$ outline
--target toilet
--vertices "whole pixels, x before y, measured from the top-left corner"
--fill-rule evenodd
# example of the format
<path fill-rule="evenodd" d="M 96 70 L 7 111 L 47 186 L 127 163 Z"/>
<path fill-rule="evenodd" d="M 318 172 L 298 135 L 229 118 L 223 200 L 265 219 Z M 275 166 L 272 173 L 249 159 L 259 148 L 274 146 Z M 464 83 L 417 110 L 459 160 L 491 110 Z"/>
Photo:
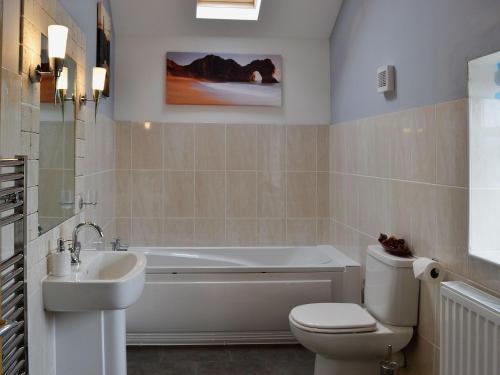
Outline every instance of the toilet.
<path fill-rule="evenodd" d="M 379 246 L 368 246 L 366 264 L 366 280 L 364 294 L 365 307 L 349 303 L 320 303 L 297 306 L 290 312 L 289 319 L 291 329 L 297 340 L 305 347 L 316 354 L 314 375 L 379 375 L 379 362 L 385 358 L 389 346 L 391 344 L 393 353 L 397 353 L 407 346 L 413 336 L 413 328 L 417 323 L 418 313 L 419 281 L 414 277 L 412 265 L 415 258 L 402 258 L 388 254 Z"/>

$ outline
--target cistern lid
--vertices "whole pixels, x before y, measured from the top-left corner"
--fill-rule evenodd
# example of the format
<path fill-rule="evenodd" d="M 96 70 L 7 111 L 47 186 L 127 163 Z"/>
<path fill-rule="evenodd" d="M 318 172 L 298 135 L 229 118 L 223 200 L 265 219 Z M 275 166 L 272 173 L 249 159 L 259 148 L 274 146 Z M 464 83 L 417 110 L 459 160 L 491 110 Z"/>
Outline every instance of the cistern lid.
<path fill-rule="evenodd" d="M 301 328 L 315 332 L 320 332 L 329 331 L 333 333 L 371 332 L 376 330 L 376 321 L 367 311 L 357 304 L 341 303 L 318 303 L 299 306 L 292 309 L 290 316 L 291 320 L 299 325 Z"/>

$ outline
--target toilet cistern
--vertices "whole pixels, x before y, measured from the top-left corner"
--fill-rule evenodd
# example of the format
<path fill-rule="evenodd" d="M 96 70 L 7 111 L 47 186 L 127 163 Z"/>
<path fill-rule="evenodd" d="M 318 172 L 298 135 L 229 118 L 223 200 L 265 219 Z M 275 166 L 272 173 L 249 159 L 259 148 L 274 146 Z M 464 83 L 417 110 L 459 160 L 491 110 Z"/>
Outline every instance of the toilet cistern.
<path fill-rule="evenodd" d="M 79 224 L 74 228 L 72 236 L 72 245 L 70 249 L 71 255 L 71 264 L 80 264 L 80 260 L 81 244 L 78 240 L 78 235 L 81 229 L 88 227 L 94 229 L 97 233 L 100 238 L 103 238 L 104 236 L 103 232 L 100 226 L 95 223 L 91 222 L 84 222 Z"/>

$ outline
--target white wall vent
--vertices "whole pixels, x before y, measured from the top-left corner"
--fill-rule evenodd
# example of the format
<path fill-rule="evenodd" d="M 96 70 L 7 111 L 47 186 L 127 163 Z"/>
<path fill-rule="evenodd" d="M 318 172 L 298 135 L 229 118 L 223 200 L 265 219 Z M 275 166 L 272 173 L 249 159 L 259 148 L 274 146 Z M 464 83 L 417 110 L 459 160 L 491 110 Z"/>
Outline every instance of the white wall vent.
<path fill-rule="evenodd" d="M 379 93 L 390 93 L 394 91 L 394 74 L 395 70 L 393 65 L 386 65 L 378 68 L 377 73 L 377 88 Z"/>

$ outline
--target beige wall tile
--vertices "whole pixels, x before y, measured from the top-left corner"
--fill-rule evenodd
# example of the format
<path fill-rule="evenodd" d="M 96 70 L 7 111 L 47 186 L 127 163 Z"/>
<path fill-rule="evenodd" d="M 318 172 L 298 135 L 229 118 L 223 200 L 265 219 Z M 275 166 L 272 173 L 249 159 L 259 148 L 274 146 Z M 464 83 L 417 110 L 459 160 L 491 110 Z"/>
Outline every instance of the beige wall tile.
<path fill-rule="evenodd" d="M 285 242 L 285 220 L 281 219 L 268 219 L 258 218 L 258 239 L 259 245 L 264 246 L 272 246 L 283 245 Z"/>
<path fill-rule="evenodd" d="M 257 176 L 256 172 L 227 172 L 227 211 L 226 213 L 227 217 L 239 217 L 252 218 L 257 217 Z"/>
<path fill-rule="evenodd" d="M 163 126 L 152 122 L 149 129 L 145 128 L 144 123 L 133 123 L 131 130 L 131 156 L 132 160 L 131 164 L 133 169 L 162 169 L 163 161 L 163 153 L 162 130 Z"/>
<path fill-rule="evenodd" d="M 124 241 L 124 243 L 129 244 L 131 243 L 131 219 L 129 218 L 119 218 L 115 219 L 115 231 L 117 237 Z"/>
<path fill-rule="evenodd" d="M 226 221 L 226 241 L 228 245 L 243 246 L 253 246 L 257 244 L 258 235 L 257 230 L 257 219 L 230 219 Z"/>
<path fill-rule="evenodd" d="M 364 250 L 360 252 L 360 245 L 361 245 L 359 232 L 356 231 L 344 224 L 336 222 L 335 225 L 335 237 L 333 245 L 339 250 L 356 261 L 364 265 L 366 262 Z"/>
<path fill-rule="evenodd" d="M 330 212 L 330 190 L 329 186 L 330 182 L 330 177 L 329 173 L 317 173 L 317 216 L 320 217 L 325 218 L 329 217 Z"/>
<path fill-rule="evenodd" d="M 334 188 L 333 186 L 334 194 L 334 210 L 335 216 L 339 222 L 341 222 L 355 228 L 359 228 L 359 177 L 351 175 L 339 174 L 335 174 L 334 179 Z"/>
<path fill-rule="evenodd" d="M 253 125 L 227 125 L 227 170 L 257 170 L 257 126 Z"/>
<path fill-rule="evenodd" d="M 20 136 L 21 128 L 21 80 L 18 75 L 2 68 L 1 71 L 1 94 L 0 101 L 1 105 L 0 116 L 0 156 L 5 157 L 10 157 L 21 154 L 21 140 Z"/>
<path fill-rule="evenodd" d="M 437 128 L 436 121 L 436 111 L 434 106 L 428 106 L 414 110 L 414 118 L 415 140 L 413 143 L 411 159 L 412 159 L 411 179 L 422 182 L 432 183 L 436 183 L 436 132 Z"/>
<path fill-rule="evenodd" d="M 317 137 L 317 171 L 329 172 L 329 151 L 330 147 L 329 146 L 330 136 L 329 134 L 330 126 L 324 125 L 322 126 L 318 126 Z"/>
<path fill-rule="evenodd" d="M 330 167 L 332 168 L 332 171 L 346 173 L 357 173 L 359 163 L 358 148 L 361 141 L 357 135 L 358 131 L 357 130 L 358 122 L 351 122 L 349 123 L 345 123 L 333 125 L 330 130 L 331 138 L 333 142 L 331 145 L 333 153 L 331 157 Z"/>
<path fill-rule="evenodd" d="M 392 144 L 390 158 L 390 177 L 394 179 L 405 180 L 411 180 L 411 174 L 412 162 L 411 155 L 412 149 L 415 139 L 415 132 L 413 111 L 402 111 L 387 116 L 391 128 L 392 138 Z"/>
<path fill-rule="evenodd" d="M 258 211 L 257 213 L 258 217 L 267 218 L 283 218 L 285 214 L 285 176 L 284 172 L 259 172 L 257 176 L 258 180 Z"/>
<path fill-rule="evenodd" d="M 132 217 L 153 217 L 157 218 L 163 216 L 163 173 L 160 171 L 132 171 Z"/>
<path fill-rule="evenodd" d="M 196 217 L 225 217 L 225 197 L 226 193 L 225 180 L 225 172 L 197 172 L 195 176 L 195 213 Z"/>
<path fill-rule="evenodd" d="M 396 181 L 390 181 L 389 210 L 389 232 L 394 235 L 400 238 L 404 238 L 407 242 L 411 244 L 411 223 L 412 207 L 411 184 L 406 182 Z"/>
<path fill-rule="evenodd" d="M 225 241 L 225 219 L 195 219 L 195 238 L 197 245 L 222 245 Z"/>
<path fill-rule="evenodd" d="M 355 159 L 357 159 L 359 173 L 364 175 L 380 177 L 389 177 L 390 173 L 390 161 L 393 143 L 392 124 L 391 115 L 383 115 L 377 117 L 360 120 L 357 124 L 356 134 L 359 140 Z"/>
<path fill-rule="evenodd" d="M 258 163 L 258 170 L 285 170 L 285 127 L 280 125 L 259 125 L 257 129 L 258 135 L 257 155 Z"/>
<path fill-rule="evenodd" d="M 165 217 L 194 217 L 194 211 L 195 183 L 194 172 L 165 172 L 164 178 L 165 208 Z"/>
<path fill-rule="evenodd" d="M 225 125 L 207 124 L 202 125 L 196 125 L 195 132 L 195 140 L 196 170 L 225 170 L 226 166 L 226 132 Z"/>
<path fill-rule="evenodd" d="M 320 218 L 322 219 L 317 219 L 317 234 L 316 236 L 317 240 L 317 244 L 326 245 L 330 244 L 330 220 L 328 219 Z"/>
<path fill-rule="evenodd" d="M 410 226 L 411 238 L 411 245 L 412 249 L 416 255 L 425 257 L 434 258 L 436 255 L 437 229 L 437 221 L 436 223 L 437 214 L 436 210 L 437 206 L 437 191 L 436 186 L 425 184 L 411 184 L 410 188 L 411 200 L 410 198 L 411 210 L 411 222 Z"/>
<path fill-rule="evenodd" d="M 130 240 L 132 246 L 158 246 L 159 243 L 162 243 L 163 237 L 163 219 L 159 218 L 133 218 L 131 221 L 131 242 Z"/>
<path fill-rule="evenodd" d="M 288 171 L 315 171 L 316 167 L 317 126 L 295 125 L 291 126 L 287 126 L 286 131 L 286 151 L 287 163 L 286 167 Z"/>
<path fill-rule="evenodd" d="M 443 187 L 437 187 L 437 198 L 436 203 L 437 219 L 436 228 L 437 232 L 436 251 L 437 259 L 446 267 L 458 274 L 465 275 L 467 267 L 467 260 L 468 244 L 467 235 L 468 231 L 467 220 L 467 201 L 468 193 L 466 189 Z"/>
<path fill-rule="evenodd" d="M 427 282 L 421 282 L 420 285 L 419 307 L 418 330 L 418 334 L 431 343 L 436 343 L 436 332 L 439 328 L 439 315 L 437 314 L 436 307 L 439 302 L 439 285 L 435 285 Z"/>
<path fill-rule="evenodd" d="M 286 207 L 288 217 L 307 218 L 311 218 L 316 216 L 316 174 L 311 172 L 291 172 L 287 174 L 287 194 L 286 199 L 287 209 Z"/>
<path fill-rule="evenodd" d="M 359 196 L 359 227 L 360 231 L 369 235 L 377 238 L 380 233 L 387 233 L 389 226 L 389 181 L 382 179 L 367 177 L 360 177 Z"/>
<path fill-rule="evenodd" d="M 115 195 L 116 204 L 115 217 L 132 217 L 131 202 L 132 197 L 131 194 L 132 180 L 130 171 L 126 170 L 124 171 L 116 171 Z"/>
<path fill-rule="evenodd" d="M 468 171 L 468 137 L 467 104 L 466 100 L 461 100 L 453 102 L 436 105 L 437 136 L 437 183 L 440 184 L 453 186 L 466 187 L 468 183 L 468 179 L 467 175 Z"/>
<path fill-rule="evenodd" d="M 194 141 L 195 133 L 193 124 L 164 124 L 164 168 L 167 170 L 194 170 Z"/>
<path fill-rule="evenodd" d="M 286 225 L 286 240 L 287 244 L 295 246 L 306 245 L 316 245 L 316 219 L 288 219 Z"/>
<path fill-rule="evenodd" d="M 164 232 L 165 246 L 189 245 L 194 243 L 194 232 L 195 228 L 194 219 L 174 219 L 167 218 L 165 221 L 165 228 Z"/>
<path fill-rule="evenodd" d="M 500 295 L 500 285 L 499 270 L 499 266 L 485 261 L 476 257 L 470 256 L 469 261 L 468 277 L 474 280 L 494 292 L 498 295 Z"/>

